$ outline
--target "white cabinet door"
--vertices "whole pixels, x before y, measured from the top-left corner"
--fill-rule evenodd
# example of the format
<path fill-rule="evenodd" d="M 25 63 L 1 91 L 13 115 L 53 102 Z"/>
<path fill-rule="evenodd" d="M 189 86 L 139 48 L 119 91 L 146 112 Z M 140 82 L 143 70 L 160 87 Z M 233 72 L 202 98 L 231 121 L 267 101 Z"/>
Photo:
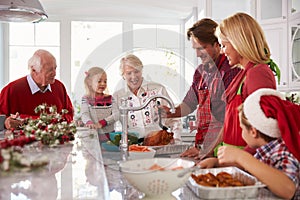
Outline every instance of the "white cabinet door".
<path fill-rule="evenodd" d="M 271 59 L 277 64 L 281 71 L 281 77 L 280 82 L 278 85 L 278 89 L 281 90 L 286 90 L 288 86 L 288 76 L 289 66 L 287 61 L 288 55 L 288 49 L 287 28 L 287 24 L 285 23 L 277 23 L 279 24 L 274 24 L 262 25 L 271 53 Z"/>
<path fill-rule="evenodd" d="M 238 12 L 244 12 L 249 14 L 250 15 L 255 16 L 254 7 L 254 0 L 232 0 L 228 1 L 222 0 L 207 0 L 207 14 L 213 19 L 218 22 L 219 22 L 224 19 L 231 15 L 232 15 Z"/>
<path fill-rule="evenodd" d="M 289 0 L 288 3 L 289 1 L 289 5 L 288 10 L 289 12 L 289 16 L 292 20 L 292 18 L 296 18 L 300 16 L 300 1 L 298 0 Z"/>
<path fill-rule="evenodd" d="M 276 23 L 286 21 L 287 17 L 287 13 L 288 1 L 286 0 L 257 0 L 257 19 L 262 23 L 270 23 L 274 22 Z"/>
<path fill-rule="evenodd" d="M 298 22 L 291 23 L 290 28 L 290 37 L 291 39 L 289 45 L 290 43 L 290 55 L 289 59 L 290 71 L 290 87 L 294 89 L 299 89 L 300 87 L 300 20 L 299 18 Z"/>

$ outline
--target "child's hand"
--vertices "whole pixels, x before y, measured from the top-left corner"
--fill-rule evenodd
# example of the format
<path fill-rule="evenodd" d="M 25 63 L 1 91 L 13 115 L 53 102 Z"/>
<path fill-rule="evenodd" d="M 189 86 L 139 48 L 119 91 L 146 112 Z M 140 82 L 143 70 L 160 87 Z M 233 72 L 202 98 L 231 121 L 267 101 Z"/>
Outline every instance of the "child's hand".
<path fill-rule="evenodd" d="M 102 127 L 103 126 L 99 123 L 96 123 L 95 126 L 96 129 L 101 129 Z"/>
<path fill-rule="evenodd" d="M 201 168 L 212 168 L 218 166 L 218 159 L 214 157 L 209 157 L 211 158 L 207 158 L 203 160 L 196 164 L 199 166 L 201 166 Z"/>
<path fill-rule="evenodd" d="M 87 127 L 91 129 L 96 129 L 96 125 L 92 123 L 89 123 L 85 125 Z"/>
<path fill-rule="evenodd" d="M 232 146 L 220 146 L 218 150 L 218 154 L 217 156 L 220 164 L 232 164 L 237 162 L 238 158 L 243 152 L 244 151 L 236 147 Z"/>

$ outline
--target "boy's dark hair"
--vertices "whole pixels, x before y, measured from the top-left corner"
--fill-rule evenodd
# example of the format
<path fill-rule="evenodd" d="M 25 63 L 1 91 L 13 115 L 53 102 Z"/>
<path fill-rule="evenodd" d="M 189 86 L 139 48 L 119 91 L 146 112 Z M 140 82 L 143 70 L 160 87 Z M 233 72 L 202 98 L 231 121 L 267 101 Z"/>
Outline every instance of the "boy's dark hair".
<path fill-rule="evenodd" d="M 249 131 L 252 127 L 252 126 L 249 122 L 244 113 L 243 108 L 243 104 L 242 104 L 238 107 L 239 115 L 240 123 L 243 124 Z M 265 141 L 269 143 L 269 142 L 277 139 L 278 138 L 274 138 L 267 135 L 263 133 L 257 129 L 256 129 L 259 136 L 260 137 L 265 140 Z"/>

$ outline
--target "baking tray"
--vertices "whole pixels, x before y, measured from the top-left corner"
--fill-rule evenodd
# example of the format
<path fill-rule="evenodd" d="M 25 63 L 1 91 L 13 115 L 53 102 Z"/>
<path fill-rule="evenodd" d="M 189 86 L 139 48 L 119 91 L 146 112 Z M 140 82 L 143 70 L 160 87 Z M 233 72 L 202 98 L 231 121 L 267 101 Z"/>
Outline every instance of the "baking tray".
<path fill-rule="evenodd" d="M 156 154 L 154 155 L 162 155 L 177 154 L 181 153 L 187 150 L 190 146 L 190 144 L 169 144 L 171 145 L 154 146 L 148 146 L 156 150 Z"/>
<path fill-rule="evenodd" d="M 259 189 L 266 186 L 260 182 L 253 176 L 243 171 L 236 167 L 225 167 L 221 168 L 200 169 L 193 173 L 195 175 L 211 173 L 216 175 L 220 172 L 226 172 L 232 174 L 234 178 L 236 178 L 246 185 L 249 186 L 227 187 L 212 187 L 204 186 L 197 184 L 193 178 L 190 176 L 187 185 L 196 195 L 202 199 L 236 199 L 257 198 Z M 253 184 L 255 185 L 248 185 Z"/>

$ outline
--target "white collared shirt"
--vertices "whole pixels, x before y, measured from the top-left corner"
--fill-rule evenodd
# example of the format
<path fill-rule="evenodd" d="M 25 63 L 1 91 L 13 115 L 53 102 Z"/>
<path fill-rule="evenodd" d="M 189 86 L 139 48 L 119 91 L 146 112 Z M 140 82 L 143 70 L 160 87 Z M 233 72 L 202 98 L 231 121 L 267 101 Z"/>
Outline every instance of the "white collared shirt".
<path fill-rule="evenodd" d="M 45 93 L 48 89 L 51 93 L 51 90 L 52 92 L 51 87 L 49 83 L 46 88 L 44 88 L 46 89 L 42 91 L 34 81 L 32 78 L 33 77 L 29 74 L 28 76 L 27 74 L 27 80 L 32 94 L 34 94 L 38 92 L 40 92 Z"/>

